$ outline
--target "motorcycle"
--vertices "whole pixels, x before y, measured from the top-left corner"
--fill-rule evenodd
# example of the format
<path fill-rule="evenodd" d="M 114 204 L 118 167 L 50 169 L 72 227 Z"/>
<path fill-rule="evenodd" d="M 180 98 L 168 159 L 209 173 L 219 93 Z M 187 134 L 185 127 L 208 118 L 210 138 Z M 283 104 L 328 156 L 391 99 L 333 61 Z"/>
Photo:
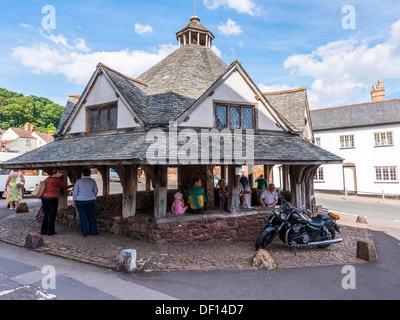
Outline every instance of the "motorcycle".
<path fill-rule="evenodd" d="M 341 218 L 335 214 L 323 215 L 319 215 L 316 217 L 311 217 L 311 211 L 298 209 L 288 203 L 282 195 L 278 192 L 278 196 L 281 201 L 281 205 L 279 209 L 274 210 L 274 214 L 270 217 L 267 224 L 260 234 L 255 244 L 256 250 L 260 249 L 264 249 L 279 235 L 280 240 L 286 244 L 294 248 L 295 255 L 297 247 L 310 246 L 316 246 L 320 248 L 327 248 L 332 244 L 342 242 L 342 238 L 336 238 L 336 232 L 340 233 L 340 226 L 335 223 Z"/>

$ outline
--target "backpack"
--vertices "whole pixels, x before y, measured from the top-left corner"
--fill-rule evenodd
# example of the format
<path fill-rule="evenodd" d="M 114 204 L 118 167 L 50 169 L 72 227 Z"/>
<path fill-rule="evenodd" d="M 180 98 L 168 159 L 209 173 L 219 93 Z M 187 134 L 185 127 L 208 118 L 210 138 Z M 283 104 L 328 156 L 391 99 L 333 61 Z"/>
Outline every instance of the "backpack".
<path fill-rule="evenodd" d="M 32 196 L 37 198 L 41 198 L 41 197 L 44 192 L 46 184 L 46 180 L 40 181 L 38 185 L 31 193 Z"/>

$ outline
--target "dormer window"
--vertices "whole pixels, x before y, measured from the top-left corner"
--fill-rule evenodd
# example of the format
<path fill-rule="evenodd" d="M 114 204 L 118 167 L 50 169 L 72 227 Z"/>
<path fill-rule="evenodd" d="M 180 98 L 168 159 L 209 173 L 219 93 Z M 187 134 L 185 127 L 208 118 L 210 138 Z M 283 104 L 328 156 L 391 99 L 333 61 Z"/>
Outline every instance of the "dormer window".
<path fill-rule="evenodd" d="M 117 106 L 114 102 L 114 104 L 109 104 L 104 106 L 88 107 L 87 110 L 87 131 L 91 133 L 94 132 L 101 132 L 112 131 L 117 129 Z"/>
<path fill-rule="evenodd" d="M 239 129 L 247 130 L 251 129 L 255 129 L 254 112 L 255 107 L 251 106 L 240 106 L 224 104 L 217 104 L 215 108 L 215 127 L 218 129 L 232 129 L 230 130 Z"/>

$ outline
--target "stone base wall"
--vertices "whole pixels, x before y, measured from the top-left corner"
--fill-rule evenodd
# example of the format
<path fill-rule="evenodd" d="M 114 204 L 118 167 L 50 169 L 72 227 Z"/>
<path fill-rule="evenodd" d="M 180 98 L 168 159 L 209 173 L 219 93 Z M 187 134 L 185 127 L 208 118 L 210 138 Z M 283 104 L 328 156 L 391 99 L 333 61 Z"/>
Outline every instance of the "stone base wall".
<path fill-rule="evenodd" d="M 217 216 L 215 217 L 199 217 L 195 220 L 185 221 L 183 216 L 181 222 L 169 222 L 157 223 L 153 217 L 145 214 L 138 214 L 133 217 L 123 218 L 122 216 L 109 213 L 102 213 L 97 216 L 98 231 L 120 235 L 148 241 L 154 243 L 197 242 L 220 239 L 234 241 L 255 241 L 259 234 L 266 224 L 268 219 L 268 215 L 261 214 L 226 217 Z M 58 219 L 58 223 L 65 224 L 76 227 L 80 227 L 79 219 L 76 219 L 76 210 L 71 207 L 66 210 L 59 210 Z"/>

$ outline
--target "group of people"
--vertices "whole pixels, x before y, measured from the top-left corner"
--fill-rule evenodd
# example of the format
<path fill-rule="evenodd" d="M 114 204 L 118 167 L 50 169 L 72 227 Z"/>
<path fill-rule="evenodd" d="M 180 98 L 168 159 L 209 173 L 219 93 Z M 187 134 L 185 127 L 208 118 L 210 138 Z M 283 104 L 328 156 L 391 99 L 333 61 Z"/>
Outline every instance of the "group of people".
<path fill-rule="evenodd" d="M 198 177 L 193 180 L 193 185 L 190 189 L 188 193 L 188 202 L 187 200 L 188 205 L 185 204 L 182 193 L 178 192 L 174 193 L 174 201 L 171 208 L 172 213 L 176 215 L 180 215 L 186 212 L 194 214 L 201 214 L 205 212 L 205 208 L 206 198 L 204 190 L 202 187 L 202 179 Z"/>
<path fill-rule="evenodd" d="M 96 219 L 97 206 L 96 201 L 98 190 L 96 181 L 90 177 L 91 173 L 91 169 L 82 169 L 81 178 L 76 181 L 75 185 L 66 185 L 62 178 L 65 172 L 62 168 L 55 168 L 50 176 L 45 181 L 45 187 L 41 197 L 43 213 L 43 217 L 40 231 L 41 235 L 45 235 L 52 236 L 56 234 L 55 228 L 55 224 L 58 208 L 59 197 L 61 190 L 66 190 L 74 187 L 73 192 L 73 201 L 72 206 L 78 210 L 80 219 L 81 233 L 85 237 L 89 234 L 94 235 L 98 235 Z M 10 173 L 6 183 L 6 190 L 7 194 L 6 199 L 10 204 L 10 210 L 14 210 L 22 199 L 23 193 L 23 186 L 19 186 L 15 183 L 18 177 L 25 183 L 25 179 L 21 171 L 15 170 Z"/>
<path fill-rule="evenodd" d="M 187 206 L 185 203 L 182 193 L 176 192 L 174 196 L 174 201 L 171 208 L 172 213 L 176 215 L 180 215 L 186 212 L 190 213 L 199 214 L 204 213 L 206 199 L 204 191 L 202 187 L 202 180 L 196 177 L 193 181 L 193 185 L 188 193 Z M 273 208 L 278 202 L 278 195 L 275 189 L 275 184 L 266 182 L 267 181 L 262 174 L 255 180 L 257 183 L 257 197 L 260 206 Z M 239 181 L 239 193 L 238 197 L 242 207 L 245 208 L 254 208 L 251 203 L 252 193 L 247 176 L 242 175 Z M 218 193 L 219 197 L 219 209 L 227 211 L 228 209 L 228 194 L 227 185 L 225 179 L 220 179 L 218 182 L 219 189 Z"/>

